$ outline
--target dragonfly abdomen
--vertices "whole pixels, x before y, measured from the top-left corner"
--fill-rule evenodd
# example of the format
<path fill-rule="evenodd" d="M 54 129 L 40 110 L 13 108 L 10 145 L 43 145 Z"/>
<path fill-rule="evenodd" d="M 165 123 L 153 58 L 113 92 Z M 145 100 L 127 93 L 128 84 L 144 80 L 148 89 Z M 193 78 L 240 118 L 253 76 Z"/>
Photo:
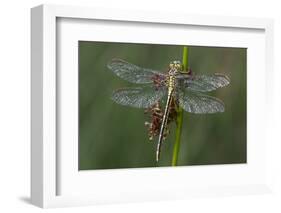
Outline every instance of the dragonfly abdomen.
<path fill-rule="evenodd" d="M 175 76 L 173 75 L 169 75 L 168 80 L 168 94 L 169 96 L 171 92 L 172 94 L 173 89 L 174 91 L 175 83 Z"/>
<path fill-rule="evenodd" d="M 166 128 L 169 115 L 169 109 L 171 104 L 172 98 L 173 93 L 175 85 L 175 76 L 173 75 L 169 75 L 168 80 L 168 95 L 167 100 L 163 117 L 160 132 L 157 146 L 156 155 L 156 161 L 158 161 L 160 157 L 161 147 L 165 130 Z"/>

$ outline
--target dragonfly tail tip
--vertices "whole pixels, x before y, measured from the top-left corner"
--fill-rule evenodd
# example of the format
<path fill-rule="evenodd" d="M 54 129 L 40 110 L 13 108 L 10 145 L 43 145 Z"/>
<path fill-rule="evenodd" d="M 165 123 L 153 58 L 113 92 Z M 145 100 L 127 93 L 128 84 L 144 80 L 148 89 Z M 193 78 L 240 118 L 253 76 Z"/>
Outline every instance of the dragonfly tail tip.
<path fill-rule="evenodd" d="M 159 153 L 157 150 L 156 155 L 156 162 L 160 161 L 159 160 L 159 156 L 160 158 Z"/>

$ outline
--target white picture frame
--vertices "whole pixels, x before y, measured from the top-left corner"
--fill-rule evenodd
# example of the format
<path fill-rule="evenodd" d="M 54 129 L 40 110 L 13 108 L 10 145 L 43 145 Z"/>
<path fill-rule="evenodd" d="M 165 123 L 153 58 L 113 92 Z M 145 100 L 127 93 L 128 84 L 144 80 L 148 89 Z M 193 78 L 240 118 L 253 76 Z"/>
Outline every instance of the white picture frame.
<path fill-rule="evenodd" d="M 265 148 L 270 145 L 269 131 L 272 117 L 270 110 L 264 111 L 265 107 L 272 108 L 272 97 L 270 91 L 272 87 L 273 69 L 273 21 L 269 19 L 206 16 L 200 15 L 154 13 L 145 11 L 128 11 L 67 6 L 42 5 L 31 9 L 31 25 L 32 87 L 32 116 L 31 121 L 32 125 L 31 160 L 31 199 L 32 203 L 43 208 L 52 207 L 70 206 L 133 201 L 175 199 L 188 197 L 262 193 L 271 191 L 271 175 L 268 157 Z M 150 24 L 162 26 L 167 30 L 171 27 L 197 26 L 197 27 L 231 32 L 235 30 L 262 32 L 257 42 L 262 41 L 260 55 L 251 54 L 251 58 L 260 57 L 263 66 L 259 69 L 261 75 L 250 75 L 248 79 L 250 83 L 248 96 L 253 99 L 253 90 L 258 81 L 262 86 L 257 87 L 264 96 L 260 108 L 253 108 L 254 104 L 249 105 L 247 111 L 251 112 L 248 128 L 260 130 L 256 140 L 263 140 L 250 148 L 251 156 L 255 156 L 256 163 L 251 165 L 235 167 L 228 166 L 216 168 L 216 166 L 208 167 L 203 166 L 199 171 L 188 169 L 184 167 L 173 169 L 169 168 L 132 170 L 112 171 L 96 174 L 84 173 L 81 179 L 71 173 L 77 167 L 69 165 L 70 169 L 66 171 L 69 181 L 60 177 L 61 172 L 64 171 L 65 164 L 61 163 L 61 159 L 57 143 L 58 97 L 57 90 L 60 83 L 57 78 L 58 61 L 58 28 L 63 20 L 94 20 L 118 22 L 118 26 L 122 26 L 122 23 L 132 23 L 146 25 Z M 122 180 L 122 188 L 102 187 L 95 185 L 88 187 L 83 186 L 82 182 L 88 182 L 93 178 L 98 178 L 102 181 L 108 176 Z M 229 178 L 224 182 L 214 180 L 222 170 L 227 174 L 243 173 L 240 179 Z M 194 181 L 193 186 L 187 185 L 185 187 L 175 184 L 175 178 L 187 176 Z M 261 118 L 264 123 L 263 130 L 253 119 L 255 112 L 265 112 Z M 164 176 L 163 181 L 153 186 L 146 187 L 146 178 L 149 174 L 152 181 Z M 204 180 L 200 177 L 209 173 L 213 173 L 213 182 L 202 184 Z M 116 38 L 109 34 L 106 40 L 128 41 L 128 37 L 122 40 L 122 35 Z M 130 183 L 131 174 L 137 175 L 142 178 L 139 178 Z M 61 194 L 59 186 L 65 184 L 66 192 Z M 95 194 L 87 194 L 87 188 L 96 189 Z M 236 44 L 230 41 L 229 45 L 241 46 L 241 41 Z M 251 63 L 248 68 L 253 69 L 255 65 Z M 221 44 L 214 40 L 213 46 Z M 139 186 L 132 185 L 140 180 Z M 179 38 L 178 42 L 187 42 Z M 145 41 L 154 43 L 154 39 Z M 209 45 L 202 41 L 201 45 Z M 86 25 L 85 31 L 90 26 Z M 76 39 L 72 35 L 68 37 Z M 262 164 L 258 169 L 258 163 Z M 177 182 L 182 183 L 180 178 Z M 73 191 L 80 193 L 71 193 Z"/>

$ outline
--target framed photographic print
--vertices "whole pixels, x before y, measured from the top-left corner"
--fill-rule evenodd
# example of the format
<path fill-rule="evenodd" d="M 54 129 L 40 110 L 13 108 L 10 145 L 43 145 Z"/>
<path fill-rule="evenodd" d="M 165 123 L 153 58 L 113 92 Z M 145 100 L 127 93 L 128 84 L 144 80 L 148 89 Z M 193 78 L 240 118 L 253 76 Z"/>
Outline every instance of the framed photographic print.
<path fill-rule="evenodd" d="M 69 206 L 121 202 L 174 199 L 201 196 L 214 196 L 270 192 L 270 173 L 268 157 L 265 150 L 270 144 L 269 134 L 272 102 L 270 92 L 273 69 L 272 57 L 273 53 L 273 21 L 268 19 L 205 16 L 110 10 L 104 11 L 99 9 L 78 7 L 43 5 L 32 9 L 32 126 L 31 199 L 34 204 L 43 207 Z"/>

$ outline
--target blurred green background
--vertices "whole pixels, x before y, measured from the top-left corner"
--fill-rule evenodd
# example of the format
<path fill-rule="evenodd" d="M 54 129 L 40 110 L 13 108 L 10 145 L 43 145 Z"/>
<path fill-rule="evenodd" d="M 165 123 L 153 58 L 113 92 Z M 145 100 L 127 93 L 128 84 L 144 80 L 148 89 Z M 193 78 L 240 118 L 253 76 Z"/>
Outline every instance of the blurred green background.
<path fill-rule="evenodd" d="M 181 60 L 183 46 L 173 45 L 135 44 L 79 41 L 79 169 L 81 170 L 167 166 L 171 165 L 173 146 L 175 135 L 175 123 L 171 127 L 171 133 L 162 146 L 161 159 L 156 163 L 155 154 L 157 138 L 153 141 L 148 141 L 147 129 L 143 123 L 150 120 L 148 116 L 144 114 L 144 109 L 139 109 L 118 105 L 110 99 L 112 92 L 116 89 L 128 86 L 136 86 L 119 78 L 105 66 L 113 58 L 120 58 L 140 66 L 162 71 L 167 70 L 169 62 L 177 59 Z M 189 64 L 194 74 L 223 73 L 229 76 L 231 80 L 230 86 L 208 93 L 221 99 L 225 104 L 225 113 L 196 115 L 184 112 L 183 130 L 178 165 L 198 165 L 215 164 L 246 163 L 246 48 L 225 48 L 189 46 Z"/>

